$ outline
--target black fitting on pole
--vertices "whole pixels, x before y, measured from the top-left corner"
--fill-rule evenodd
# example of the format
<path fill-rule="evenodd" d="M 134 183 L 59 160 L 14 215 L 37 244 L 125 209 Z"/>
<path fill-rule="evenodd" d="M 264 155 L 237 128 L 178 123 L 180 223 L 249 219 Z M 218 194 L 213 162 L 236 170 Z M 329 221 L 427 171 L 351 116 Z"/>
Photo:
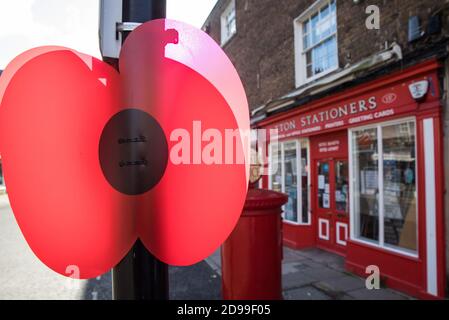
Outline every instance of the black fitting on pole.
<path fill-rule="evenodd" d="M 147 21 L 166 17 L 166 0 L 124 0 L 122 7 L 123 17 L 123 21 L 143 23 Z"/>
<path fill-rule="evenodd" d="M 113 268 L 112 273 L 113 299 L 120 300 L 168 300 L 169 296 L 169 290 L 168 267 L 165 263 L 161 262 L 148 251 L 139 239 L 138 239 L 126 256 Z M 166 17 L 166 0 L 123 0 L 122 13 L 122 22 L 132 22 L 143 23 L 147 21 Z M 117 68 L 117 61 L 112 61 L 104 60 Z M 125 40 L 129 32 L 124 32 L 122 39 Z"/>
<path fill-rule="evenodd" d="M 122 11 L 122 22 L 130 22 L 143 23 L 147 21 L 152 20 L 158 19 L 166 17 L 166 0 L 123 0 Z M 129 32 L 123 32 L 123 42 L 129 33 Z"/>

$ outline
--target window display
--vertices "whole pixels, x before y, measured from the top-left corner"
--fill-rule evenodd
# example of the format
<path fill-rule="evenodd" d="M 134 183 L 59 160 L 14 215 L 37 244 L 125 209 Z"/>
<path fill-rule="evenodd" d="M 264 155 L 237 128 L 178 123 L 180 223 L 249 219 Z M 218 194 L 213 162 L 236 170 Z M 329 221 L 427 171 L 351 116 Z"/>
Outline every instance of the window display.
<path fill-rule="evenodd" d="M 380 125 L 376 127 L 367 129 L 357 129 L 352 131 L 352 160 L 354 228 L 356 238 L 372 241 L 383 247 L 390 247 L 415 252 L 417 248 L 416 168 L 415 143 L 415 121 L 407 121 L 396 124 Z"/>
<path fill-rule="evenodd" d="M 302 211 L 302 223 L 309 223 L 309 196 L 310 198 L 309 189 L 309 180 L 308 147 L 306 142 L 301 142 L 301 179 Z"/>
<path fill-rule="evenodd" d="M 318 163 L 318 204 L 320 208 L 329 209 L 330 207 L 330 200 L 329 177 L 329 163 L 327 162 L 322 162 Z"/>
<path fill-rule="evenodd" d="M 354 179 L 353 196 L 354 194 L 355 228 L 355 233 L 357 238 L 364 238 L 368 240 L 375 241 L 379 241 L 379 223 L 378 200 L 378 153 L 377 130 L 375 127 L 370 129 L 354 131 L 352 137 L 352 146 L 353 144 L 352 156 L 353 160 L 352 165 L 352 172 Z"/>
<path fill-rule="evenodd" d="M 346 160 L 342 161 L 336 161 L 335 166 L 335 207 L 338 212 L 347 213 L 349 212 L 348 207 L 348 196 L 349 192 L 348 175 L 348 163 Z"/>
<path fill-rule="evenodd" d="M 281 154 L 281 150 L 280 145 L 274 144 L 271 146 L 270 163 L 270 171 L 271 189 L 277 192 L 283 192 L 282 187 L 282 181 Z"/>
<path fill-rule="evenodd" d="M 296 168 L 297 160 L 297 154 L 296 141 L 284 143 L 284 157 L 285 179 L 284 183 L 285 187 L 285 192 L 288 196 L 288 202 L 285 206 L 284 211 L 284 216 L 286 220 L 291 221 L 298 221 L 298 185 L 297 166 Z"/>
<path fill-rule="evenodd" d="M 415 251 L 417 247 L 416 233 L 417 227 L 415 171 L 416 171 L 415 142 L 415 125 L 412 121 L 403 124 L 384 127 L 382 131 L 383 136 L 384 194 L 384 238 L 386 244 L 396 246 Z"/>
<path fill-rule="evenodd" d="M 309 224 L 310 220 L 309 213 L 309 172 L 308 143 L 305 141 L 301 141 L 294 140 L 270 145 L 270 175 L 269 184 L 271 189 L 275 191 L 286 193 L 289 197 L 288 203 L 284 207 L 284 219 L 290 222 L 302 224 Z"/>

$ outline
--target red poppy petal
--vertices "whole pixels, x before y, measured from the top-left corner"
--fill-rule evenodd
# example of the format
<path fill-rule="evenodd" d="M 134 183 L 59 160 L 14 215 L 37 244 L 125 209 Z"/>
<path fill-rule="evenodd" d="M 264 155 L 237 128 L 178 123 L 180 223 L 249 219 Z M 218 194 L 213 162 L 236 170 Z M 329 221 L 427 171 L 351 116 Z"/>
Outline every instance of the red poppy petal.
<path fill-rule="evenodd" d="M 207 164 L 203 155 L 209 142 L 205 141 L 201 142 L 202 134 L 209 129 L 214 129 L 221 137 L 222 146 L 225 146 L 225 129 L 234 130 L 239 128 L 235 113 L 219 90 L 204 77 L 196 71 L 182 63 L 166 57 L 166 43 L 181 41 L 185 35 L 182 29 L 166 30 L 166 20 L 157 20 L 146 23 L 134 31 L 128 38 L 122 50 L 120 61 L 120 68 L 124 86 L 125 103 L 130 108 L 137 108 L 146 112 L 156 119 L 163 130 L 168 143 L 169 160 L 164 174 L 158 184 L 149 191 L 139 196 L 138 234 L 147 248 L 162 261 L 175 265 L 187 265 L 195 263 L 211 254 L 227 237 L 235 226 L 244 204 L 247 185 L 247 173 L 244 158 L 239 163 L 225 164 L 225 153 L 234 151 L 244 155 L 241 136 L 237 135 L 233 147 L 229 144 L 230 150 L 222 149 L 221 164 Z M 189 147 L 187 164 L 178 164 L 173 158 L 173 153 L 179 141 L 170 137 L 178 129 L 188 134 Z M 195 134 L 193 129 L 194 123 L 201 124 L 201 132 Z M 217 57 L 212 53 L 208 59 L 223 59 L 224 55 Z M 246 98 L 240 104 L 247 112 Z M 200 141 L 198 150 L 193 146 L 196 141 Z M 153 152 L 163 152 L 159 148 Z M 242 82 L 237 78 L 239 86 Z"/>
<path fill-rule="evenodd" d="M 10 79 L 1 103 L 0 135 L 2 139 L 0 149 L 9 196 L 14 215 L 31 249 L 48 267 L 63 275 L 73 272 L 74 268 L 79 268 L 80 278 L 91 278 L 106 272 L 124 256 L 136 239 L 133 215 L 133 199 L 118 192 L 105 180 L 100 167 L 98 156 L 98 143 L 105 124 L 119 109 L 120 94 L 118 73 L 103 62 L 67 49 L 37 55 L 23 64 Z"/>

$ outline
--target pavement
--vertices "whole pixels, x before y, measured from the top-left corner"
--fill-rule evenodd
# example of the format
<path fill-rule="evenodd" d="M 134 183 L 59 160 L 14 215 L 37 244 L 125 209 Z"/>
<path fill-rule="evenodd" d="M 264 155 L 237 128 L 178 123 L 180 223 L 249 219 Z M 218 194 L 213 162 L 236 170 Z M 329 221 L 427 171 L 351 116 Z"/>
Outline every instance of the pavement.
<path fill-rule="evenodd" d="M 283 290 L 284 298 L 292 300 L 408 300 L 413 298 L 388 288 L 368 290 L 365 284 L 366 280 L 346 271 L 344 265 L 344 258 L 340 256 L 318 249 L 294 250 L 284 247 L 284 258 L 282 270 Z"/>
<path fill-rule="evenodd" d="M 26 242 L 16 222 L 8 201 L 7 195 L 0 195 L 0 300 L 84 300 L 112 300 L 112 288 L 111 271 L 97 278 L 86 280 L 69 279 L 54 272 L 45 266 L 33 253 Z M 218 274 L 213 271 L 206 262 L 203 261 L 195 265 L 188 267 L 169 267 L 170 289 L 170 299 L 183 299 L 212 300 L 221 298 L 221 279 Z"/>
<path fill-rule="evenodd" d="M 43 299 L 108 300 L 112 298 L 111 283 L 111 272 L 90 280 L 78 280 L 65 278 L 49 269 L 41 262 L 37 258 L 29 248 L 17 225 L 6 195 L 0 195 L 0 300 L 7 299 Z M 388 288 L 382 288 L 378 290 L 367 290 L 365 286 L 365 280 L 346 272 L 344 268 L 344 258 L 316 249 L 296 251 L 285 247 L 282 273 L 284 299 L 301 300 L 334 300 L 345 299 L 407 300 L 412 298 Z M 219 250 L 204 261 L 189 267 L 169 267 L 170 287 L 170 299 L 200 300 L 221 299 L 221 267 L 220 254 Z"/>
<path fill-rule="evenodd" d="M 381 288 L 377 290 L 367 290 L 365 283 L 365 279 L 359 277 L 346 271 L 344 265 L 344 258 L 340 256 L 318 249 L 293 250 L 284 246 L 282 269 L 283 297 L 287 300 L 399 300 L 408 300 L 412 298 L 402 293 L 386 288 Z M 221 275 L 221 265 L 220 252 L 218 249 L 213 255 L 205 260 L 209 265 L 217 274 Z"/>

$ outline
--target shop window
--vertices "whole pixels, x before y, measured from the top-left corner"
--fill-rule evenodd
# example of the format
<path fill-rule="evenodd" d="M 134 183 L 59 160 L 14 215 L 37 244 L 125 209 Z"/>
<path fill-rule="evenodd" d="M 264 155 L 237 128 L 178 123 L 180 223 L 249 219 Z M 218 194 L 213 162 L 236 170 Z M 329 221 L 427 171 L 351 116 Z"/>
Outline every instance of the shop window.
<path fill-rule="evenodd" d="M 349 205 L 348 200 L 349 196 L 348 169 L 348 164 L 347 160 L 342 160 L 340 161 L 336 161 L 335 166 L 335 205 L 336 211 L 345 213 L 349 212 Z"/>
<path fill-rule="evenodd" d="M 416 149 L 415 122 L 412 120 L 396 123 L 379 125 L 375 127 L 364 129 L 356 129 L 351 131 L 352 190 L 353 192 L 351 212 L 352 227 L 354 238 L 388 248 L 396 249 L 403 252 L 416 253 L 417 249 L 417 207 L 416 172 Z"/>
<path fill-rule="evenodd" d="M 330 200 L 329 180 L 330 170 L 329 162 L 320 162 L 318 166 L 319 187 L 318 190 L 318 204 L 319 208 L 324 209 L 329 209 L 331 205 Z"/>
<path fill-rule="evenodd" d="M 307 141 L 294 140 L 270 145 L 270 157 L 269 161 L 270 165 L 269 180 L 270 189 L 287 194 L 289 197 L 288 203 L 283 208 L 284 211 L 283 216 L 286 221 L 298 224 L 310 224 L 310 212 L 309 208 L 310 196 L 309 191 L 310 187 L 309 160 L 309 149 Z"/>
<path fill-rule="evenodd" d="M 237 30 L 236 25 L 236 15 L 235 0 L 231 0 L 226 8 L 223 12 L 221 16 L 221 44 L 223 45 L 230 40 L 233 35 L 236 34 Z"/>
<path fill-rule="evenodd" d="M 338 68 L 337 22 L 336 7 L 336 0 L 323 0 L 315 3 L 299 17 L 294 21 L 295 31 L 295 58 L 296 80 L 296 85 L 299 86 L 307 82 L 321 77 Z"/>

